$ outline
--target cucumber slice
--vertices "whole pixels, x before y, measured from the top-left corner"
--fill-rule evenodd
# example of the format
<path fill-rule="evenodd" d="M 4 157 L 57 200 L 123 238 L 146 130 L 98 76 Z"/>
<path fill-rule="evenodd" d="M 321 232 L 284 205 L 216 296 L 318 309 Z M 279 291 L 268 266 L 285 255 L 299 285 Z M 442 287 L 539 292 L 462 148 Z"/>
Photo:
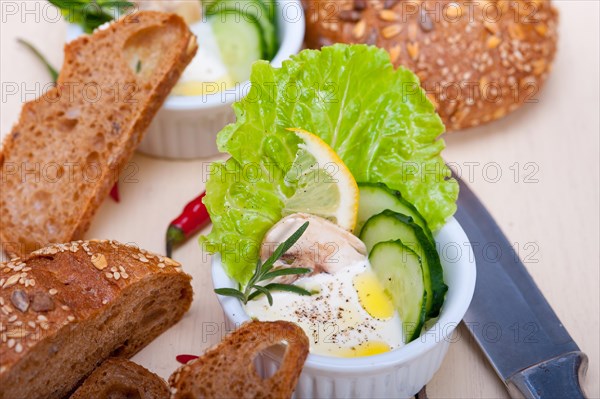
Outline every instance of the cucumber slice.
<path fill-rule="evenodd" d="M 415 223 L 419 225 L 433 244 L 435 243 L 433 236 L 425 220 L 414 206 L 403 198 L 400 192 L 389 188 L 384 183 L 358 183 L 360 193 L 360 197 L 357 221 L 355 232 L 360 232 L 363 225 L 370 217 L 386 209 L 389 209 L 403 214 L 412 217 Z"/>
<path fill-rule="evenodd" d="M 212 15 L 209 19 L 221 53 L 222 60 L 227 67 L 233 79 L 237 82 L 243 82 L 249 79 L 252 65 L 256 61 L 262 58 L 263 50 L 260 26 L 254 17 L 234 12 L 226 11 Z"/>
<path fill-rule="evenodd" d="M 273 27 L 273 34 L 272 41 L 274 44 L 274 46 L 271 59 L 274 58 L 279 48 L 278 25 L 278 13 L 284 13 L 283 9 L 279 10 L 277 9 L 278 0 L 256 0 L 263 5 L 266 13 L 265 15 L 271 23 Z"/>
<path fill-rule="evenodd" d="M 443 271 L 437 250 L 425 234 L 420 226 L 415 223 L 411 217 L 389 210 L 384 211 L 368 219 L 361 231 L 360 238 L 365 244 L 369 252 L 377 243 L 392 240 L 399 240 L 417 254 L 421 259 L 423 270 L 425 288 L 427 292 L 427 299 L 426 308 L 428 317 L 437 317 L 443 304 L 448 287 L 444 282 Z"/>
<path fill-rule="evenodd" d="M 427 292 L 424 287 L 424 279 L 422 266 L 418 255 L 399 240 L 382 242 L 376 244 L 368 256 L 374 271 L 384 286 L 399 314 L 403 324 L 404 340 L 407 343 L 419 337 L 422 328 L 425 321 L 425 307 Z"/>
<path fill-rule="evenodd" d="M 219 0 L 211 4 L 207 9 L 206 16 L 211 16 L 225 12 L 228 13 L 237 13 L 243 15 L 252 17 L 256 20 L 260 27 L 264 44 L 262 59 L 270 60 L 274 57 L 278 48 L 278 41 L 275 26 L 270 15 L 270 12 L 262 1 L 258 0 Z"/>
<path fill-rule="evenodd" d="M 274 25 L 277 26 L 277 0 L 256 0 L 262 3 L 265 10 L 266 10 L 267 14 L 266 14 Z"/>

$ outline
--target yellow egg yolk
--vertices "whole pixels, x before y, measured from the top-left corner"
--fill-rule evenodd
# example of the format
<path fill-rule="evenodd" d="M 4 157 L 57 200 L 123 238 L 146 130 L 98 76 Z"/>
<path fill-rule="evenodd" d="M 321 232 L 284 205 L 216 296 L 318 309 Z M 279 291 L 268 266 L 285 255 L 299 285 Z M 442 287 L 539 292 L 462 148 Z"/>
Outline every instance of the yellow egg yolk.
<path fill-rule="evenodd" d="M 391 351 L 390 350 L 390 346 L 384 342 L 376 341 L 369 341 L 356 346 L 352 348 L 345 349 L 341 354 L 341 356 L 346 357 L 362 357 L 375 355 Z"/>
<path fill-rule="evenodd" d="M 214 82 L 190 81 L 179 81 L 172 90 L 172 94 L 186 96 L 197 96 L 207 94 L 213 94 L 220 91 L 229 89 L 235 85 L 232 79 L 227 75 Z"/>
<path fill-rule="evenodd" d="M 375 274 L 369 270 L 355 276 L 353 280 L 353 284 L 358 294 L 359 300 L 363 308 L 373 317 L 379 319 L 390 319 L 394 314 L 394 307 L 390 299 L 384 290 L 383 286 Z"/>

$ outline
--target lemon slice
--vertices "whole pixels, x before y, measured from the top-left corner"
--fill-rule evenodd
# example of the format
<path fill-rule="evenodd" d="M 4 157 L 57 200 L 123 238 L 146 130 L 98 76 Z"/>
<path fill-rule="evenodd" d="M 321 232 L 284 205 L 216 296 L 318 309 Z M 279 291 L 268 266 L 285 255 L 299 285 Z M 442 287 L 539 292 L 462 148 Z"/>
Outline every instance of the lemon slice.
<path fill-rule="evenodd" d="M 352 232 L 356 224 L 359 196 L 358 186 L 349 169 L 330 146 L 317 136 L 301 129 L 288 129 L 296 134 L 302 141 L 293 164 L 285 178 L 288 183 L 296 185 L 297 189 L 293 195 L 285 201 L 283 216 L 300 212 L 308 213 L 325 218 Z"/>

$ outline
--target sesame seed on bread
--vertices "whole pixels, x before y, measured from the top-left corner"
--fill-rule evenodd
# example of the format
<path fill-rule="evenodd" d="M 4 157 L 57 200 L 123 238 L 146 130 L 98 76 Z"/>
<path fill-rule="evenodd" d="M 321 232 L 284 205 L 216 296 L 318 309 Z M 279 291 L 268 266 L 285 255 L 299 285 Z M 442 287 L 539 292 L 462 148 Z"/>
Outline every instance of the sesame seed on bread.
<path fill-rule="evenodd" d="M 183 20 L 178 15 L 147 11 L 134 13 L 65 45 L 65 59 L 55 88 L 50 90 L 37 99 L 24 104 L 20 117 L 4 141 L 0 161 L 0 178 L 2 182 L 0 193 L 0 218 L 2 222 L 0 233 L 2 248 L 12 256 L 21 256 L 52 243 L 60 243 L 80 239 L 87 230 L 95 213 L 131 157 L 146 129 L 197 50 L 195 38 Z"/>
<path fill-rule="evenodd" d="M 540 89 L 549 75 L 556 51 L 558 15 L 550 0 L 485 0 L 481 1 L 451 0 L 304 0 L 307 24 L 306 45 L 312 49 L 338 42 L 371 44 L 387 49 L 395 66 L 403 65 L 417 74 L 423 87 L 449 130 L 458 130 L 479 125 L 502 117 L 518 108 L 524 103 L 537 101 Z"/>
<path fill-rule="evenodd" d="M 49 246 L 22 258 L 16 258 L 0 264 L 0 399 L 37 398 L 61 398 L 68 394 L 103 361 L 111 356 L 130 357 L 179 320 L 190 307 L 192 299 L 191 277 L 182 272 L 180 264 L 168 258 L 113 241 L 80 241 Z"/>

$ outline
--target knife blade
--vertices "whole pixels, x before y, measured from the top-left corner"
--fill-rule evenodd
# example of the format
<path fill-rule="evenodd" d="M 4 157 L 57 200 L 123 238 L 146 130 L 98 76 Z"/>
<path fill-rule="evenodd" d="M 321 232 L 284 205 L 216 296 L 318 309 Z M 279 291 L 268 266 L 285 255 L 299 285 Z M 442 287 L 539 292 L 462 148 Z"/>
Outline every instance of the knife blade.
<path fill-rule="evenodd" d="M 580 383 L 587 370 L 588 357 L 581 351 L 558 318 L 519 258 L 513 247 L 487 210 L 465 183 L 457 178 L 460 188 L 457 211 L 455 216 L 468 236 L 475 256 L 477 272 L 475 291 L 471 304 L 463 320 L 499 376 L 506 385 L 511 396 L 531 398 L 586 398 Z"/>

